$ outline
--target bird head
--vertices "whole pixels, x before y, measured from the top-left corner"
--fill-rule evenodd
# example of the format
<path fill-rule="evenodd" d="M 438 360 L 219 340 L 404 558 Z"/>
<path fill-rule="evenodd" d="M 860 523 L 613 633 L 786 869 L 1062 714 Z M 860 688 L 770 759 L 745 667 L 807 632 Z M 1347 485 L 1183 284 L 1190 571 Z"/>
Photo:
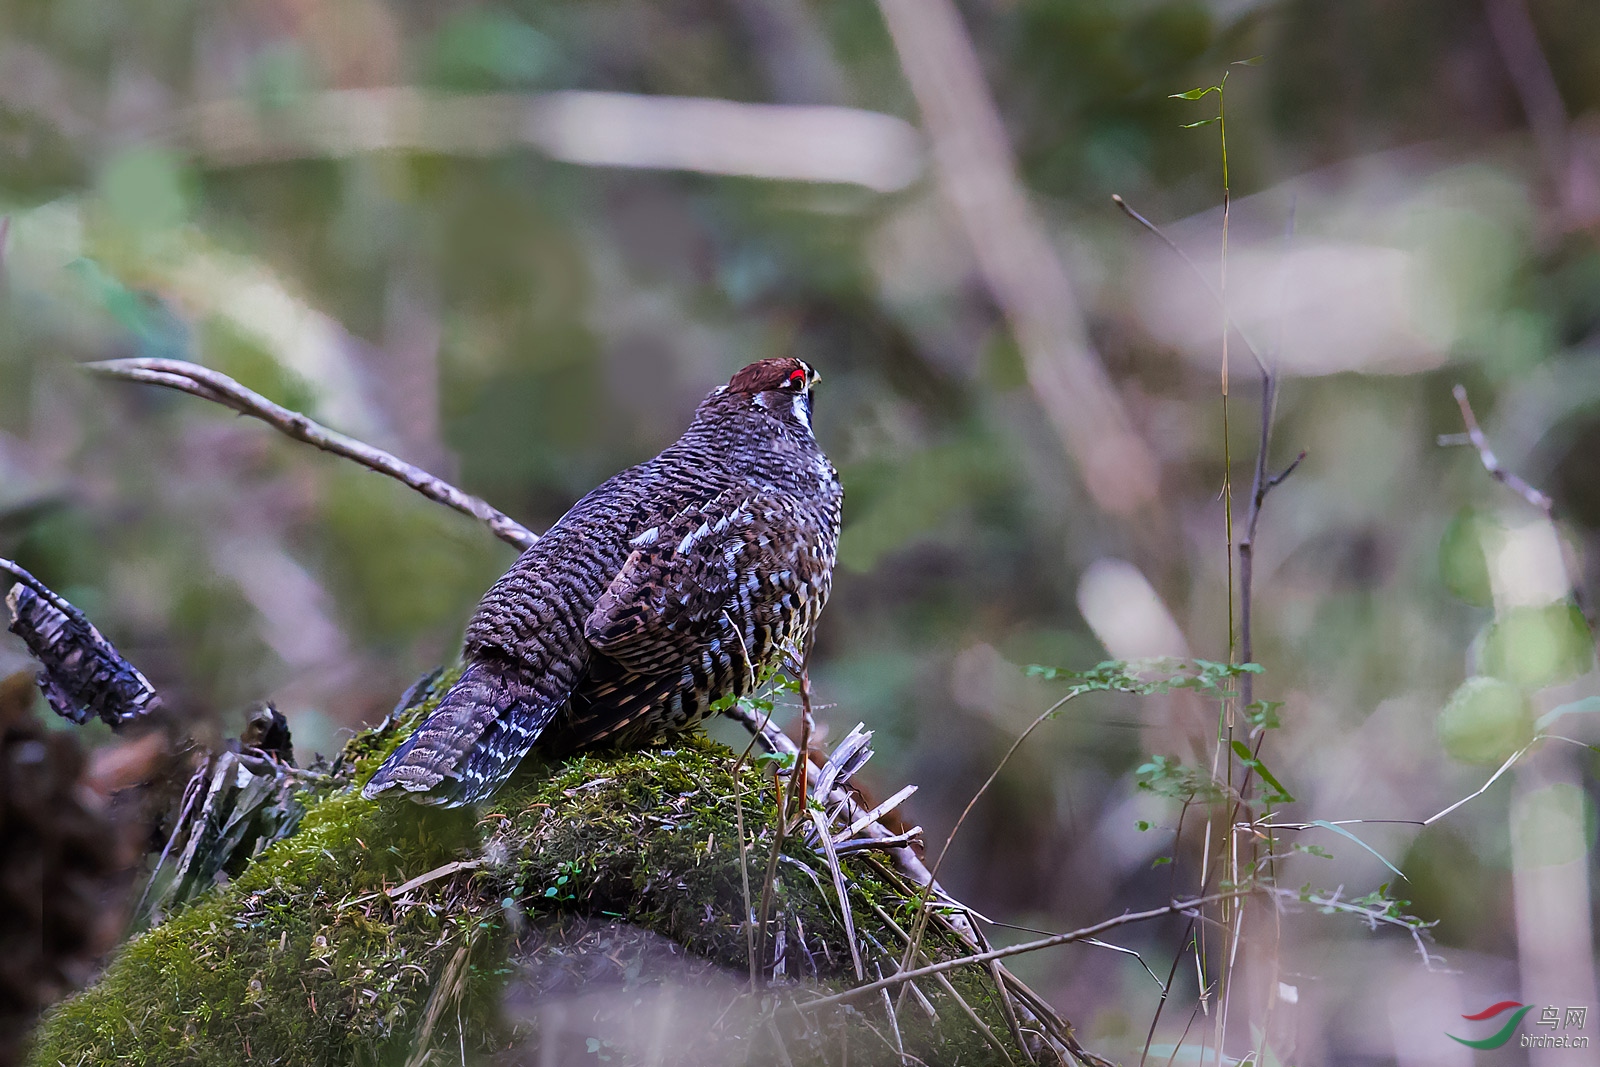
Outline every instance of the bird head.
<path fill-rule="evenodd" d="M 724 395 L 748 397 L 752 403 L 779 417 L 792 416 L 809 432 L 811 428 L 812 389 L 820 379 L 818 372 L 805 361 L 791 357 L 758 360 L 748 365 L 735 374 L 721 391 Z"/>

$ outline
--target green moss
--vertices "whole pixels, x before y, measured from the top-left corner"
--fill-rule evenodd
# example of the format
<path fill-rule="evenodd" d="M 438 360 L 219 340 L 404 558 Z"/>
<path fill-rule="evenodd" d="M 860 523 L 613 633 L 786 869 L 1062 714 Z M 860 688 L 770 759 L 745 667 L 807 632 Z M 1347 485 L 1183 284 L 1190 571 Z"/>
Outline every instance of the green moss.
<path fill-rule="evenodd" d="M 732 1044 L 763 1063 L 781 1039 L 797 1064 L 849 1042 L 854 1062 L 890 1061 L 887 1019 L 879 1003 L 816 1020 L 783 1006 L 793 983 L 745 997 L 748 961 L 734 791 L 741 790 L 750 880 L 758 895 L 770 852 L 775 806 L 773 781 L 747 765 L 735 783 L 733 753 L 702 738 L 686 739 L 675 748 L 528 765 L 492 804 L 477 812 L 362 800 L 357 787 L 449 683 L 444 677 L 422 689 L 396 723 L 353 740 L 339 762 L 348 772 L 320 790 L 307 790 L 306 814 L 294 835 L 272 845 L 232 884 L 214 891 L 124 947 L 97 984 L 49 1012 L 36 1038 L 34 1064 L 402 1064 L 427 1045 L 480 1055 L 535 1036 L 504 1024 L 499 1009 L 507 976 L 541 950 L 533 933 L 589 916 L 660 935 L 732 975 Z M 854 978 L 835 893 L 822 860 L 802 842 L 789 840 L 774 888 L 772 931 L 786 931 L 785 977 L 842 987 Z M 894 971 L 893 940 L 872 905 L 909 922 L 906 893 L 867 862 L 845 860 L 868 978 Z M 940 1049 L 940 1062 L 1000 1062 L 951 998 L 928 985 L 938 1021 L 908 1002 L 898 1019 L 908 1050 Z M 949 977 L 997 1034 L 1007 1032 L 986 974 L 964 967 Z M 930 936 L 928 953 L 948 958 L 962 947 Z M 443 867 L 438 876 L 392 898 L 396 886 Z"/>

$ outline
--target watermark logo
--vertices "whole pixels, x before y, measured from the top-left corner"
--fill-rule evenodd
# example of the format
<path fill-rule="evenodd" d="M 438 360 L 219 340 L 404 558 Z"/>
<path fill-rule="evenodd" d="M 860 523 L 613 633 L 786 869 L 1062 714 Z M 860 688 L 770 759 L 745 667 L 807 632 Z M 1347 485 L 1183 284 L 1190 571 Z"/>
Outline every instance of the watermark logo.
<path fill-rule="evenodd" d="M 1587 1007 L 1568 1007 L 1564 1009 L 1553 1006 L 1541 1008 L 1538 1022 L 1531 1025 L 1547 1029 L 1552 1033 L 1526 1033 L 1521 1035 L 1520 1048 L 1588 1048 L 1588 1035 L 1565 1032 L 1585 1029 Z M 1478 1050 L 1498 1049 L 1508 1044 L 1525 1017 L 1533 1010 L 1533 1005 L 1505 999 L 1478 1012 L 1461 1017 L 1470 1022 L 1484 1022 L 1511 1013 L 1499 1030 L 1486 1037 L 1475 1039 L 1464 1038 L 1447 1032 L 1446 1036 L 1463 1045 Z M 1563 1032 L 1555 1033 L 1558 1028 Z"/>
<path fill-rule="evenodd" d="M 1465 1020 L 1478 1022 L 1490 1019 L 1509 1011 L 1514 1012 L 1500 1030 L 1488 1037 L 1480 1039 L 1471 1039 L 1463 1038 L 1447 1032 L 1446 1036 L 1459 1043 L 1468 1047 L 1481 1050 L 1497 1049 L 1507 1044 L 1525 1015 L 1532 1010 L 1532 1006 L 1515 1001 L 1507 1000 L 1494 1004 L 1480 1012 L 1462 1016 Z"/>

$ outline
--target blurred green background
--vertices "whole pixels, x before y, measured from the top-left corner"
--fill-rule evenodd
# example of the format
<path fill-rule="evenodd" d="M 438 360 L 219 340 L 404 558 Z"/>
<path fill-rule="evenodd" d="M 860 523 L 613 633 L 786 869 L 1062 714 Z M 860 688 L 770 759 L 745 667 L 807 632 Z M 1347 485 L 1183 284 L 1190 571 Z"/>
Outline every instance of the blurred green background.
<path fill-rule="evenodd" d="M 1256 695 L 1286 702 L 1262 755 L 1298 799 L 1286 818 L 1421 820 L 1475 790 L 1550 710 L 1597 692 L 1592 639 L 1564 584 L 1600 553 L 1600 6 L 1581 0 L 1282 0 L 975 0 L 959 5 L 1047 250 L 1064 266 L 1096 360 L 1156 465 L 1158 492 L 1135 507 L 1109 510 L 1086 480 L 960 212 L 882 12 L 866 0 L 614 0 L 423 4 L 414 0 L 10 1 L 0 6 L 0 210 L 10 217 L 0 304 L 0 549 L 81 606 L 202 732 L 235 732 L 249 701 L 276 700 L 307 756 L 381 716 L 416 674 L 454 655 L 467 612 L 514 554 L 474 524 L 387 481 L 188 397 L 89 379 L 74 364 L 129 354 L 188 357 L 443 475 L 539 530 L 602 478 L 668 445 L 705 392 L 752 358 L 794 353 L 822 370 L 816 427 L 847 488 L 839 568 L 813 671 L 834 738 L 860 720 L 878 732 L 877 791 L 920 783 L 908 814 L 937 843 L 1015 736 L 1058 692 L 1024 665 L 1087 666 L 1115 654 L 1229 655 L 1219 314 L 1193 272 L 1111 205 L 1113 192 L 1165 227 L 1213 283 L 1219 278 L 1223 189 L 1217 125 L 1186 129 L 1218 104 L 1169 98 L 1227 74 L 1230 305 L 1281 378 L 1271 469 L 1309 455 L 1267 502 L 1256 545 Z M 1286 859 L 1279 881 L 1363 894 L 1384 881 L 1430 920 L 1448 969 L 1428 970 L 1404 933 L 1292 909 L 1247 930 L 1249 1006 L 1229 1022 L 1231 1056 L 1268 1031 L 1280 1062 L 1466 1063 L 1442 1029 L 1498 998 L 1588 1006 L 1594 1030 L 1594 751 L 1548 742 L 1485 794 L 1437 824 L 1356 827 L 1408 880 L 1332 832 L 1294 838 L 1334 854 Z M 1216 708 L 1193 698 L 1079 701 L 1034 736 L 971 815 L 942 877 L 990 918 L 1049 930 L 1082 925 L 1196 883 L 1197 850 L 1164 869 L 1179 809 L 1134 784 L 1146 754 L 1208 759 Z M 564 90 L 862 109 L 904 121 L 821 131 L 822 143 L 890 162 L 862 180 L 810 181 L 778 144 L 769 173 L 695 173 L 640 126 L 582 111 Z M 1134 958 L 1079 946 L 1017 961 L 1098 1050 L 1136 1060 L 1160 991 Z M 1556 528 L 1437 435 L 1462 431 L 1453 384 L 1464 382 L 1501 461 L 1555 498 Z M 1236 516 L 1243 517 L 1258 431 L 1259 375 L 1235 339 L 1228 415 Z M 1193 966 L 1181 971 L 1155 1043 L 1176 1044 L 1196 1005 Z M 1182 927 L 1123 931 L 1164 978 Z M 608 137 L 640 155 L 627 168 L 584 163 Z M 703 144 L 767 151 L 708 116 Z M 441 121 L 395 119 L 414 100 L 461 103 Z M 1563 716 L 1559 733 L 1593 743 L 1595 715 Z M 502 111 L 544 101 L 543 124 L 507 122 Z M 26 665 L 22 646 L 0 640 L 0 674 Z"/>

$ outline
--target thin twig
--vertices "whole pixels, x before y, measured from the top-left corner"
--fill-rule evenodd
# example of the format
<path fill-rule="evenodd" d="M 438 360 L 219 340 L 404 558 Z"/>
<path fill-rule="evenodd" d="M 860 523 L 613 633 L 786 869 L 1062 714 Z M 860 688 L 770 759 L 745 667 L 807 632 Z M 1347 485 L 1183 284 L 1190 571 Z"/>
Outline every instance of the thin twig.
<path fill-rule="evenodd" d="M 880 989 L 896 987 L 907 982 L 956 969 L 963 966 L 986 964 L 991 961 L 1092 938 L 1108 930 L 1173 914 L 1188 914 L 1209 904 L 1238 898 L 1251 890 L 1236 890 L 1192 899 L 1137 913 L 1127 913 L 1075 931 L 905 970 L 880 980 L 796 1005 L 801 1010 L 812 1010 L 857 1000 L 876 993 Z"/>
<path fill-rule="evenodd" d="M 1426 922 L 1393 913 L 1388 910 L 1342 900 L 1338 891 L 1331 895 L 1302 894 L 1299 890 L 1276 887 L 1265 887 L 1269 894 L 1282 900 L 1310 904 L 1321 909 L 1357 915 L 1367 920 L 1369 927 L 1375 929 L 1380 924 L 1394 925 L 1406 929 L 1411 936 L 1422 958 L 1424 965 L 1431 969 L 1435 959 L 1427 950 L 1423 935 L 1435 922 Z"/>
<path fill-rule="evenodd" d="M 1187 253 L 1158 226 L 1131 206 L 1118 194 L 1113 194 L 1111 200 L 1126 215 L 1159 239 L 1188 266 L 1223 313 L 1226 324 L 1245 346 L 1261 371 L 1266 372 L 1266 363 L 1249 337 L 1232 317 L 1225 305 L 1221 294 Z"/>
<path fill-rule="evenodd" d="M 1452 394 L 1458 404 L 1466 430 L 1466 440 L 1477 452 L 1483 466 L 1492 478 L 1509 488 L 1530 505 L 1548 517 L 1552 515 L 1554 503 L 1550 497 L 1515 474 L 1505 469 L 1492 449 L 1476 418 L 1464 386 L 1458 383 L 1452 390 Z M 1446 446 L 1455 442 L 1454 438 L 1441 436 L 1439 443 Z"/>
<path fill-rule="evenodd" d="M 1012 757 L 1033 731 L 1067 703 L 1083 693 L 1075 690 L 1062 697 L 1043 712 L 1019 735 L 985 781 L 969 800 L 947 836 L 932 867 L 926 889 L 920 897 L 918 911 L 912 924 L 911 938 L 901 965 L 903 970 L 911 966 L 926 929 L 934 881 L 955 837 L 975 805 L 997 778 Z"/>
<path fill-rule="evenodd" d="M 1271 365 L 1257 359 L 1261 385 L 1258 442 L 1244 536 L 1239 543 L 1241 616 L 1240 653 L 1243 662 L 1254 662 L 1253 632 L 1254 552 L 1259 521 L 1267 495 L 1292 474 L 1307 455 L 1303 449 L 1287 467 L 1275 475 L 1267 473 L 1277 404 L 1279 364 L 1282 354 L 1282 316 L 1280 312 L 1277 341 Z M 1253 675 L 1247 673 L 1240 680 L 1242 704 L 1247 708 L 1253 701 Z M 1285 228 L 1284 241 L 1286 245 L 1293 235 L 1296 218 L 1296 205 L 1292 201 Z M 1249 768 L 1240 793 L 1246 796 L 1253 768 Z M 1261 741 L 1258 737 L 1255 756 L 1258 760 Z"/>
<path fill-rule="evenodd" d="M 1184 947 L 1194 935 L 1196 918 L 1191 916 L 1180 939 L 1178 949 L 1175 953 L 1166 981 L 1162 983 L 1162 992 L 1148 1028 L 1138 1067 L 1145 1067 L 1155 1032 L 1163 1010 L 1168 1002 L 1178 969 L 1183 958 Z"/>
<path fill-rule="evenodd" d="M 1469 443 L 1475 450 L 1484 468 L 1491 477 L 1512 491 L 1532 507 L 1541 512 L 1547 520 L 1554 521 L 1555 504 L 1552 498 L 1517 475 L 1505 469 L 1491 447 L 1476 418 L 1463 385 L 1458 384 L 1451 389 L 1461 413 L 1466 430 L 1465 435 L 1439 435 L 1437 444 L 1446 447 Z M 1567 548 L 1562 542 L 1562 560 L 1573 601 L 1593 634 L 1600 630 L 1600 620 L 1578 578 L 1582 568 L 1568 559 Z"/>
<path fill-rule="evenodd" d="M 1014 1063 L 1008 1050 L 979 1015 L 942 973 L 933 977 L 947 994 L 952 997 L 989 1043 L 1008 1064 Z M 909 936 L 883 907 L 874 901 L 868 901 L 868 905 L 889 930 L 906 943 L 910 943 Z M 915 983 L 908 983 L 908 987 L 923 1000 Z M 1018 1044 L 1027 1055 L 1027 1046 L 1018 1040 Z"/>
<path fill-rule="evenodd" d="M 500 539 L 522 551 L 532 545 L 539 536 L 479 498 L 465 493 L 439 478 L 380 449 L 326 427 L 297 412 L 293 412 L 244 387 L 227 375 L 186 361 L 157 358 L 128 358 L 86 364 L 87 370 L 106 377 L 163 386 L 205 399 L 267 423 L 287 436 L 396 479 L 435 501 L 485 524 Z"/>
<path fill-rule="evenodd" d="M 797 670 L 802 700 L 802 720 L 798 754 L 791 763 L 789 771 L 789 787 L 787 793 L 779 784 L 776 826 L 768 864 L 762 886 L 756 932 L 757 960 L 764 960 L 766 955 L 765 940 L 769 912 L 773 899 L 778 864 L 783 844 L 791 832 L 805 816 L 807 802 L 807 786 L 812 775 L 808 749 L 812 721 L 808 675 L 802 658 Z M 856 945 L 852 935 L 851 948 L 859 979 L 863 974 Z M 847 913 L 843 919 L 847 933 L 853 931 L 850 917 Z M 835 854 L 834 859 L 836 884 L 843 877 L 838 871 Z M 795 825 L 790 824 L 790 807 L 794 809 Z M 848 910 L 847 899 L 842 902 Z M 831 849 L 831 838 L 826 844 Z"/>

